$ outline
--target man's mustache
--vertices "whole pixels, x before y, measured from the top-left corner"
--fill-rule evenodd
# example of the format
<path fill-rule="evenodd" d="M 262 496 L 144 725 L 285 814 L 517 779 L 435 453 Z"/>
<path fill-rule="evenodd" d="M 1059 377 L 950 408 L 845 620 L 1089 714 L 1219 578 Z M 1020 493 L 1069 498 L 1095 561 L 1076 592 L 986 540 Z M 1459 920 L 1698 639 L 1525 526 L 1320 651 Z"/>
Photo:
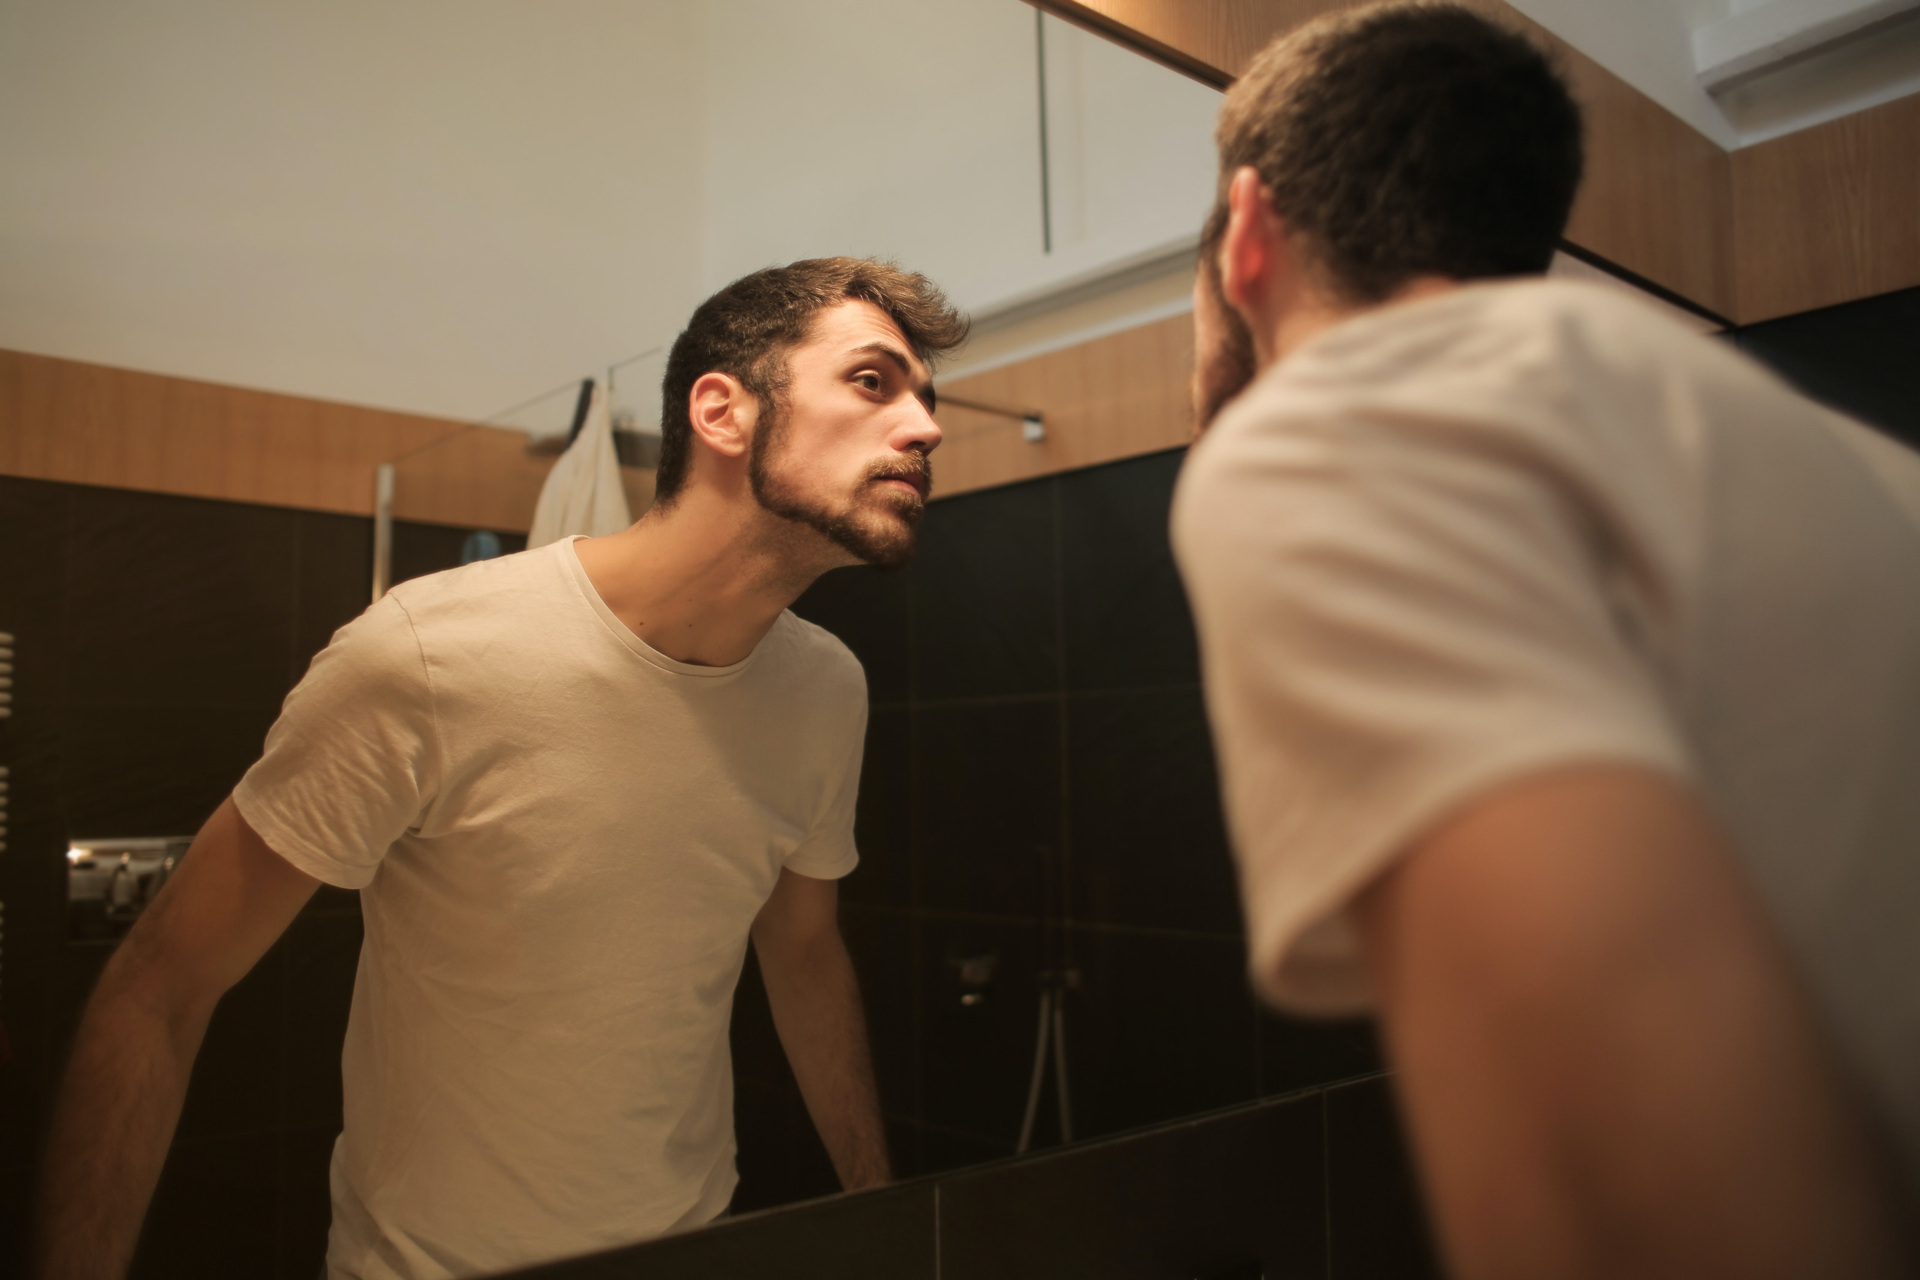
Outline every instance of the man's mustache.
<path fill-rule="evenodd" d="M 930 461 L 925 454 L 913 453 L 906 458 L 876 462 L 869 467 L 866 483 L 875 483 L 886 480 L 900 480 L 912 484 L 920 493 L 923 499 L 930 495 L 932 482 Z"/>

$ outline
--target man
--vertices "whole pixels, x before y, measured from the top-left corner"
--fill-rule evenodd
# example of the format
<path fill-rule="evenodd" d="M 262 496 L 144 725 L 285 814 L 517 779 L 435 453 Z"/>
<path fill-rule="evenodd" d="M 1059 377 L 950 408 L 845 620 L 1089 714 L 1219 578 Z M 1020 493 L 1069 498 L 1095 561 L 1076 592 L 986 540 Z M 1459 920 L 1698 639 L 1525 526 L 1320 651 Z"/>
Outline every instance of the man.
<path fill-rule="evenodd" d="M 1299 1011 L 1378 1011 L 1444 1258 L 1459 1277 L 1890 1276 L 1901 1272 L 1920 1149 L 1920 460 L 1796 395 L 1718 340 L 1692 335 L 1617 291 L 1517 277 L 1544 271 L 1569 212 L 1581 168 L 1580 118 L 1565 86 L 1529 42 L 1460 7 L 1398 4 L 1323 18 L 1268 47 L 1229 93 L 1217 130 L 1223 177 L 1196 292 L 1197 410 L 1215 422 L 1188 459 L 1172 515 L 1177 554 L 1194 603 L 1258 985 Z"/>
<path fill-rule="evenodd" d="M 673 347 L 663 387 L 663 443 L 654 508 L 621 534 L 548 546 L 402 584 L 337 635 L 290 697 L 259 761 L 201 832 L 178 872 L 114 957 L 87 1008 L 54 1122 L 42 1236 L 42 1275 L 65 1280 L 123 1275 L 179 1112 L 191 1064 L 211 1012 L 322 882 L 360 890 L 366 929 L 344 1053 L 345 1127 L 334 1149 L 328 1274 L 341 1280 L 413 1280 L 489 1273 L 698 1225 L 724 1211 L 735 1184 L 727 1020 L 750 934 L 785 1050 L 843 1185 L 856 1190 L 890 1177 L 855 980 L 835 923 L 836 881 L 856 864 L 852 827 L 866 712 L 863 672 L 843 644 L 785 609 L 824 570 L 861 561 L 895 567 L 910 557 L 938 440 L 928 362 L 963 339 L 965 324 L 926 279 L 877 262 L 828 258 L 750 274 L 703 303 Z"/>

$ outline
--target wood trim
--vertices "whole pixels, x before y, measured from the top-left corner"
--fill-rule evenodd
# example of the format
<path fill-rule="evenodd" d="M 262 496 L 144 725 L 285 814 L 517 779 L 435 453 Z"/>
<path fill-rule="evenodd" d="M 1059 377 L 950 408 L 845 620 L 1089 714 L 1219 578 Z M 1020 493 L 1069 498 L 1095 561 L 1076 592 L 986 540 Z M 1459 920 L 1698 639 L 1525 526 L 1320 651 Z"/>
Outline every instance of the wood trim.
<path fill-rule="evenodd" d="M 1188 386 L 1193 357 L 1192 318 L 1184 314 L 943 384 L 937 416 L 946 437 L 933 457 L 936 495 L 945 496 L 1186 444 L 1192 438 Z M 1016 413 L 1040 412 L 1046 425 L 1045 441 L 1026 443 L 1017 418 L 969 410 L 946 401 L 948 395 Z"/>
<path fill-rule="evenodd" d="M 515 429 L 475 424 L 445 437 L 395 462 L 394 518 L 398 519 L 524 534 L 529 530 L 542 487 L 557 458 L 528 454 L 526 433 Z M 655 470 L 622 466 L 620 476 L 631 514 L 636 518 L 651 505 L 656 479 Z"/>
<path fill-rule="evenodd" d="M 1920 285 L 1920 95 L 1731 153 L 1501 0 L 1473 0 L 1541 38 L 1562 57 L 1588 113 L 1588 174 L 1567 235 L 1574 245 L 1720 315 L 1745 323 Z M 1322 14 L 1363 0 L 1028 0 L 1039 7 L 1210 84 L 1223 88 L 1274 35 Z"/>
<path fill-rule="evenodd" d="M 1584 250 L 1722 316 L 1732 318 L 1738 306 L 1733 280 L 1729 154 L 1676 116 L 1510 6 L 1500 4 L 1501 14 L 1557 53 L 1583 109 L 1586 125 L 1586 173 L 1564 238 Z"/>
<path fill-rule="evenodd" d="M 1749 323 L 1920 285 L 1920 95 L 1911 96 L 1734 152 L 1731 159 L 1739 318 Z"/>
<path fill-rule="evenodd" d="M 1360 0 L 1172 0 L 1027 0 L 1039 9 L 1132 49 L 1218 89 L 1225 89 L 1272 36 L 1326 13 L 1352 5 Z"/>
<path fill-rule="evenodd" d="M 467 427 L 461 422 L 317 400 L 0 350 L 0 474 L 363 515 L 372 513 L 375 467 Z"/>

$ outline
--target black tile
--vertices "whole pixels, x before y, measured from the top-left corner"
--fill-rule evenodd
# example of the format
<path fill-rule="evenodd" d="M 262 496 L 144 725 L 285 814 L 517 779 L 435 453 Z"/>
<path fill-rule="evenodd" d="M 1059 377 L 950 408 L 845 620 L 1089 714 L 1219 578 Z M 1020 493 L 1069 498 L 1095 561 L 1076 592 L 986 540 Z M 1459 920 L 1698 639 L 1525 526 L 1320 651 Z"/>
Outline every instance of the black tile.
<path fill-rule="evenodd" d="M 1381 1072 L 1386 1064 L 1373 1021 L 1369 1019 L 1328 1020 L 1297 1018 L 1270 1012 L 1261 1013 L 1259 1041 L 1262 1094 L 1271 1095 L 1348 1080 Z"/>
<path fill-rule="evenodd" d="M 59 726 L 67 717 L 60 707 L 44 705 L 19 707 L 11 717 L 0 721 L 0 764 L 7 767 L 5 852 L 0 854 L 0 900 L 7 904 L 6 938 L 9 970 L 14 948 L 28 941 L 64 939 L 68 840 L 67 817 L 62 799 L 64 739 Z"/>
<path fill-rule="evenodd" d="M 391 582 L 396 583 L 460 566 L 463 544 L 474 529 L 400 520 L 395 520 L 393 527 Z M 502 532 L 498 534 L 504 554 L 511 554 L 525 549 L 526 535 Z"/>
<path fill-rule="evenodd" d="M 75 490 L 67 586 L 68 697 L 76 705 L 132 705 L 150 707 L 277 706 L 288 688 L 293 635 L 296 512 L 268 507 L 88 487 Z"/>
<path fill-rule="evenodd" d="M 1327 1165 L 1330 1274 L 1333 1280 L 1420 1280 L 1441 1275 L 1427 1226 L 1389 1080 L 1380 1078 L 1327 1091 L 1324 1095 L 1327 1112 Z"/>
<path fill-rule="evenodd" d="M 730 1028 L 730 1041 L 736 1085 L 741 1088 L 758 1087 L 796 1090 L 797 1086 L 777 1035 L 756 952 L 749 946 L 733 1001 Z"/>
<path fill-rule="evenodd" d="M 65 696 L 67 652 L 66 611 L 66 579 L 72 486 L 0 476 L 0 631 L 14 635 L 14 705 L 29 706 L 61 702 Z"/>
<path fill-rule="evenodd" d="M 51 1080 L 57 1080 L 63 1072 L 85 1007 L 100 976 L 114 949 L 111 944 L 89 943 L 65 946 L 57 952 L 58 971 L 48 1013 Z"/>
<path fill-rule="evenodd" d="M 1035 1050 L 1042 940 L 1039 925 L 929 919 L 922 920 L 922 956 L 920 969 L 922 1120 L 929 1127 L 1010 1147 L 1019 1132 Z M 983 987 L 968 986 L 963 963 L 970 961 L 991 968 L 991 978 Z M 971 993 L 981 998 L 969 1004 L 963 999 Z"/>
<path fill-rule="evenodd" d="M 284 1049 L 284 1087 L 279 1124 L 337 1131 L 341 1123 L 341 1057 L 363 936 L 362 924 L 356 912 L 301 915 L 290 926 L 279 949 L 284 953 L 285 982 L 280 1014 L 280 1032 Z"/>
<path fill-rule="evenodd" d="M 46 1011 L 45 981 L 36 974 L 32 992 L 15 989 L 27 986 L 19 976 L 25 968 L 9 944 L 6 969 L 7 986 L 0 993 L 0 1037 L 4 1038 L 4 1049 L 0 1049 L 0 1166 L 38 1164 L 42 1134 L 51 1098 L 48 1061 L 51 1053 L 49 1020 Z M 0 1266 L 0 1275 L 9 1274 Z"/>
<path fill-rule="evenodd" d="M 29 1275 L 29 1255 L 32 1228 L 30 1215 L 33 1202 L 34 1168 L 24 1164 L 0 1164 L 0 1275 L 23 1277 Z"/>
<path fill-rule="evenodd" d="M 176 1142 L 171 1151 L 147 1216 L 128 1280 L 239 1280 L 260 1275 L 273 1267 L 276 1247 L 276 1201 L 279 1139 L 271 1134 L 206 1142 Z"/>
<path fill-rule="evenodd" d="M 1167 522 L 1175 480 L 1186 451 L 1181 449 L 1091 468 L 1060 477 L 1066 676 L 1071 689 L 1098 689 L 1198 682 L 1199 676 L 1197 643 L 1187 601 L 1172 556 Z"/>
<path fill-rule="evenodd" d="M 885 1121 L 888 1149 L 895 1181 L 901 1181 L 918 1176 L 924 1172 L 921 1162 L 920 1143 L 920 1126 L 911 1119 L 889 1116 Z"/>
<path fill-rule="evenodd" d="M 861 863 L 841 882 L 842 901 L 907 907 L 912 902 L 911 713 L 903 708 L 870 710 L 854 830 Z"/>
<path fill-rule="evenodd" d="M 316 512 L 300 512 L 297 524 L 298 552 L 296 614 L 291 662 L 294 681 L 303 675 L 312 657 L 326 645 L 334 632 L 368 608 L 371 598 L 373 528 L 369 518 Z"/>
<path fill-rule="evenodd" d="M 1813 397 L 1920 447 L 1920 366 L 1913 354 L 1920 346 L 1920 287 L 1744 327 L 1734 335 L 1740 348 L 1774 368 Z"/>
<path fill-rule="evenodd" d="M 1228 848 L 1211 740 L 1198 688 L 1081 696 L 1068 700 L 1069 804 L 1072 858 L 1072 912 L 1078 920 L 1238 934 L 1242 926 L 1235 871 Z"/>
<path fill-rule="evenodd" d="M 941 1188 L 940 1246 L 942 1280 L 1130 1280 L 1164 1280 L 1229 1273 L 1252 1262 L 1267 1280 L 1319 1280 L 1325 1273 L 1321 1114 L 1317 1097 L 1236 1112 L 1108 1143 L 1091 1144 L 1035 1160 L 1013 1162 L 945 1180 Z"/>
<path fill-rule="evenodd" d="M 251 972 L 226 993 L 217 1006 L 195 1061 L 175 1140 L 186 1143 L 278 1128 L 284 1077 L 281 1024 L 287 1000 L 286 977 L 287 947 L 283 941 L 268 950 Z"/>
<path fill-rule="evenodd" d="M 303 914 L 347 914 L 357 916 L 360 908 L 358 891 L 321 884 L 303 908 Z"/>
<path fill-rule="evenodd" d="M 971 493 L 931 504 L 921 530 L 920 547 L 911 575 L 914 696 L 923 700 L 1039 692 L 1057 688 L 1060 680 L 1056 608 L 1053 491 L 1049 480 Z"/>
<path fill-rule="evenodd" d="M 1017 1135 L 993 1140 L 925 1125 L 918 1132 L 919 1171 L 924 1174 L 944 1173 L 1005 1159 L 1014 1155 Z"/>
<path fill-rule="evenodd" d="M 63 748 L 64 794 L 71 837 L 192 835 L 258 757 L 278 706 L 181 709 L 149 706 L 77 707 L 69 711 Z"/>
<path fill-rule="evenodd" d="M 284 1134 L 279 1150 L 277 1244 L 277 1276 L 282 1280 L 316 1280 L 325 1258 L 331 1215 L 329 1172 L 337 1126 L 295 1129 Z"/>
<path fill-rule="evenodd" d="M 916 926 L 911 916 L 895 911 L 855 909 L 843 910 L 840 925 L 860 983 L 882 1112 L 892 1116 L 911 1117 L 919 1115 L 919 1092 L 916 1075 L 916 974 L 918 970 Z"/>
<path fill-rule="evenodd" d="M 913 721 L 914 814 L 919 880 L 916 905 L 925 909 L 1037 918 L 1058 893 L 1057 871 L 1062 843 L 1060 797 L 1059 706 L 1052 700 L 917 709 Z"/>
<path fill-rule="evenodd" d="M 0 1063 L 0 1163 L 26 1158 L 35 1148 L 45 1113 L 60 1024 L 56 1019 L 67 933 L 65 823 L 58 796 L 58 736 L 52 724 L 60 714 L 55 706 L 27 706 L 0 723 L 0 763 L 9 766 L 6 851 L 0 854 L 0 902 L 5 904 L 0 925 L 0 1022 L 12 1051 L 12 1062 Z"/>
<path fill-rule="evenodd" d="M 653 1280 L 708 1280 L 776 1274 L 784 1280 L 931 1280 L 935 1275 L 935 1190 L 929 1182 L 918 1182 L 720 1222 L 706 1229 L 585 1258 L 514 1273 L 518 1280 L 626 1280 L 637 1275 Z"/>
<path fill-rule="evenodd" d="M 731 1205 L 731 1213 L 752 1212 L 835 1194 L 841 1189 L 829 1157 L 801 1097 L 794 1091 L 747 1086 L 735 1092 L 735 1123 L 740 1181 Z"/>
<path fill-rule="evenodd" d="M 791 606 L 796 614 L 827 629 L 847 644 L 865 668 L 871 704 L 903 703 L 908 697 L 909 579 L 905 573 L 855 566 L 835 570 L 823 576 Z"/>
<path fill-rule="evenodd" d="M 1243 946 L 1237 941 L 1076 928 L 1072 936 L 1080 987 L 1067 995 L 1067 1036 L 1076 1138 L 1100 1136 L 1248 1101 L 1259 1096 L 1254 1002 L 1245 978 Z"/>

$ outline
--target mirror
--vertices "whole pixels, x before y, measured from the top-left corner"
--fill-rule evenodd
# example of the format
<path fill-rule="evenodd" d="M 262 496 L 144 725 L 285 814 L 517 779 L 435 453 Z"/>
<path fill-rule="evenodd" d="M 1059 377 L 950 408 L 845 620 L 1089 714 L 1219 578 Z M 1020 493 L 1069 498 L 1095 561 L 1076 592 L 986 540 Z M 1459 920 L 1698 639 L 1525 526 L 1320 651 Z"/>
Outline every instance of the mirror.
<path fill-rule="evenodd" d="M 196 8 L 197 24 L 130 11 L 62 27 L 60 6 L 35 10 L 33 37 L 78 55 L 18 60 L 52 110 L 21 114 L 49 137 L 25 191 L 58 204 L 41 293 L 82 303 L 123 289 L 120 313 L 83 316 L 96 365 L 47 358 L 20 404 L 138 437 L 120 449 L 86 444 L 89 470 L 30 494 L 13 559 L 24 700 L 8 741 L 15 865 L 65 869 L 9 896 L 7 993 L 25 1079 L 50 1076 L 82 991 L 180 856 L 167 834 L 192 830 L 240 778 L 309 657 L 388 584 L 521 550 L 555 461 L 600 396 L 630 514 L 652 501 L 664 352 L 697 303 L 728 280 L 765 265 L 836 253 L 888 257 L 933 279 L 973 319 L 972 339 L 940 367 L 935 489 L 910 568 L 828 573 L 794 607 L 860 658 L 870 699 L 855 829 L 861 864 L 840 885 L 839 920 L 860 985 L 892 1166 L 903 1179 L 1041 1152 L 1378 1070 L 1367 1026 L 1307 1024 L 1262 1013 L 1251 996 L 1190 624 L 1164 528 L 1186 438 L 1194 238 L 1212 193 L 1215 91 L 1014 0 L 706 0 L 685 5 L 451 7 L 440 23 L 414 11 Z M 340 1054 L 363 937 L 363 902 L 322 892 L 216 1014 L 153 1219 L 151 1269 L 202 1270 L 203 1242 L 309 1274 L 326 1239 L 328 1158 L 341 1124 Z M 728 1068 L 740 1174 L 734 1213 L 831 1195 L 839 1185 L 782 1047 L 759 960 L 746 956 L 715 1081 Z M 374 461 L 384 474 L 378 529 L 361 508 Z M 144 458 L 179 482 L 154 491 Z M 70 530 L 71 552 L 35 540 Z"/>
<path fill-rule="evenodd" d="M 1212 195 L 1215 91 L 1022 4 L 711 5 L 708 71 L 726 82 L 706 97 L 703 285 L 707 291 L 761 265 L 834 254 L 886 257 L 932 278 L 973 318 L 972 340 L 937 372 L 942 440 L 917 560 L 906 571 L 836 570 L 794 607 L 841 638 L 863 660 L 871 704 L 857 831 L 862 864 L 841 884 L 841 925 L 859 974 L 895 1173 L 912 1177 L 1085 1140 L 1378 1069 L 1366 1026 L 1304 1024 L 1260 1013 L 1250 994 L 1189 621 L 1164 534 L 1167 506 L 1186 439 L 1193 245 Z M 392 580 L 449 566 L 483 533 L 507 551 L 522 546 L 540 484 L 582 401 L 570 380 L 393 462 Z M 749 958 L 734 1007 L 733 1060 L 740 1178 L 734 1213 L 832 1194 L 839 1186 L 776 1034 L 759 965 Z M 657 385 L 672 326 L 632 338 L 653 354 L 577 371 L 610 387 L 615 420 L 642 441 L 658 430 Z M 645 467 L 622 469 L 634 514 L 645 508 Z"/>
<path fill-rule="evenodd" d="M 934 490 L 914 565 L 896 574 L 849 568 L 826 576 L 794 608 L 846 641 L 865 666 L 871 707 L 856 831 L 862 863 L 841 885 L 841 925 L 859 974 L 895 1173 L 913 1177 L 1099 1137 L 1377 1068 L 1366 1027 L 1303 1025 L 1259 1013 L 1244 979 L 1240 925 L 1200 697 L 1195 644 L 1165 538 L 1166 509 L 1186 438 L 1193 244 L 1212 195 L 1215 91 L 1022 4 L 875 2 L 855 5 L 710 4 L 700 295 L 765 264 L 836 254 L 885 257 L 931 277 L 973 318 L 972 340 L 936 372 L 943 441 L 933 458 Z M 662 354 L 696 297 L 657 330 L 623 336 L 650 354 L 577 367 L 468 430 L 392 460 L 392 581 L 461 562 L 481 534 L 509 552 L 523 545 L 540 485 L 580 408 L 579 378 L 599 378 L 638 463 L 657 428 Z M 839 1186 L 778 1041 L 759 965 L 749 958 L 734 1005 L 733 1053 L 741 1212 L 833 1193 Z M 621 468 L 633 513 L 645 509 L 649 471 Z"/>

